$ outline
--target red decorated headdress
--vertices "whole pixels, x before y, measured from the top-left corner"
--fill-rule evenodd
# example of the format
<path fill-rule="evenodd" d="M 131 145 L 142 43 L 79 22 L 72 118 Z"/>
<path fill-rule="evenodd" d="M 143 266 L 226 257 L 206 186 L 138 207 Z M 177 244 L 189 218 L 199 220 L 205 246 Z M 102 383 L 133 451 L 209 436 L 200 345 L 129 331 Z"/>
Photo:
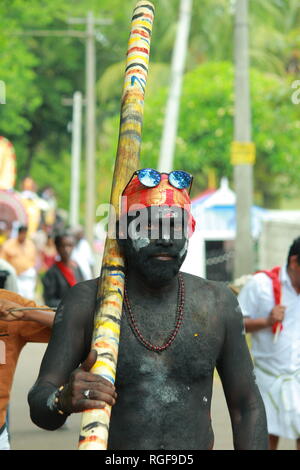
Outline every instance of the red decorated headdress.
<path fill-rule="evenodd" d="M 189 237 L 192 235 L 195 229 L 195 220 L 191 213 L 191 206 L 190 197 L 187 189 L 177 189 L 169 183 L 167 174 L 161 174 L 161 181 L 157 186 L 150 188 L 143 185 L 136 174 L 134 176 L 125 189 L 122 194 L 121 209 L 121 216 L 132 211 L 152 206 L 159 206 L 180 207 L 186 211 L 188 215 L 188 229 Z"/>

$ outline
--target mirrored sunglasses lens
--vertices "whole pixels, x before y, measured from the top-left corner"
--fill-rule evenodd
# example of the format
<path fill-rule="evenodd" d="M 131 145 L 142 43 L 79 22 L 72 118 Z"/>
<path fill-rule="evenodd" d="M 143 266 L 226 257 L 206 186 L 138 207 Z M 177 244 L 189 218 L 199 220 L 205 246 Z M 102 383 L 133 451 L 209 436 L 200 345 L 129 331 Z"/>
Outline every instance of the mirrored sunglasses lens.
<path fill-rule="evenodd" d="M 184 171 L 172 171 L 169 176 L 169 180 L 170 184 L 171 184 L 178 189 L 183 189 L 189 187 L 189 186 L 191 182 L 191 175 Z"/>
<path fill-rule="evenodd" d="M 147 187 L 154 187 L 158 185 L 160 181 L 160 173 L 155 170 L 147 168 L 145 169 L 139 170 L 138 175 L 139 181 L 144 185 Z"/>

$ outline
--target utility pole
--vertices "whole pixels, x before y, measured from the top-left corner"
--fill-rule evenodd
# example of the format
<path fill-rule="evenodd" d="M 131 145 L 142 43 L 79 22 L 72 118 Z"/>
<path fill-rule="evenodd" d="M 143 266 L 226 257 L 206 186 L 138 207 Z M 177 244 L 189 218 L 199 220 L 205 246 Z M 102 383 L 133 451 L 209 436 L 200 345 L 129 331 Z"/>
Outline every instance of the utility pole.
<path fill-rule="evenodd" d="M 184 71 L 190 26 L 192 10 L 192 0 L 181 0 L 178 26 L 172 58 L 171 73 L 171 82 L 169 95 L 166 109 L 159 161 L 158 167 L 159 171 L 171 172 L 173 168 L 173 164 L 176 142 L 181 91 L 182 85 L 182 79 Z"/>
<path fill-rule="evenodd" d="M 82 130 L 82 108 L 85 103 L 85 99 L 83 99 L 81 92 L 78 91 L 73 94 L 73 99 L 65 98 L 62 101 L 63 105 L 68 106 L 72 106 L 73 111 L 72 116 L 71 130 L 72 134 L 71 155 L 70 189 L 69 219 L 70 226 L 74 226 L 79 224 L 80 187 L 80 170 L 81 152 Z"/>
<path fill-rule="evenodd" d="M 86 199 L 85 222 L 85 227 L 86 237 L 92 247 L 93 246 L 94 236 L 94 226 L 96 214 L 95 195 L 95 185 L 96 169 L 95 160 L 96 138 L 96 115 L 95 111 L 96 107 L 96 97 L 95 93 L 96 71 L 95 38 L 96 36 L 95 25 L 111 24 L 111 20 L 97 19 L 94 18 L 93 12 L 88 11 L 86 18 L 70 18 L 68 22 L 71 24 L 85 24 L 86 28 L 85 36 L 86 38 L 86 60 L 85 64 L 86 70 L 86 100 L 85 131 L 85 143 L 86 165 Z"/>
<path fill-rule="evenodd" d="M 72 145 L 71 176 L 70 206 L 70 225 L 73 226 L 78 225 L 79 221 L 79 212 L 80 190 L 80 170 L 81 148 L 81 139 L 82 117 L 82 93 L 78 91 L 74 93 L 72 102 L 73 102 L 72 132 Z"/>
<path fill-rule="evenodd" d="M 252 273 L 254 269 L 254 253 L 251 226 L 251 212 L 253 201 L 253 166 L 255 159 L 255 149 L 254 145 L 251 141 L 251 116 L 249 82 L 249 64 L 248 31 L 248 0 L 236 0 L 235 29 L 234 39 L 235 45 L 235 102 L 234 125 L 234 139 L 231 150 L 231 161 L 234 166 L 234 181 L 236 196 L 236 230 L 234 272 L 235 278 Z"/>

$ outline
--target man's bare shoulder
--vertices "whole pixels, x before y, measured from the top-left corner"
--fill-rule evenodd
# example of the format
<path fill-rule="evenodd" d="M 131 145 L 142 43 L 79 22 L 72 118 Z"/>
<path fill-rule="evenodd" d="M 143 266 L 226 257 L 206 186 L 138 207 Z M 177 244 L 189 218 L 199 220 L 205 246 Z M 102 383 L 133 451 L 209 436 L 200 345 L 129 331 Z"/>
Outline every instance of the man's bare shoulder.
<path fill-rule="evenodd" d="M 87 318 L 93 316 L 96 306 L 98 283 L 98 278 L 89 280 L 83 281 L 70 288 L 62 300 L 58 307 L 55 319 L 55 324 L 64 318 L 71 317 L 75 320 L 77 318 L 80 323 L 85 322 Z"/>
<path fill-rule="evenodd" d="M 229 297 L 233 296 L 234 298 L 232 291 L 224 282 L 208 280 L 188 273 L 182 273 L 184 276 L 185 282 L 189 289 L 192 289 L 196 297 L 197 296 L 211 296 L 211 295 L 220 299 L 220 297 Z"/>
<path fill-rule="evenodd" d="M 83 281 L 78 283 L 69 290 L 67 296 L 68 300 L 77 299 L 75 300 L 81 304 L 84 303 L 87 305 L 94 305 L 96 300 L 98 287 L 99 278 Z"/>
<path fill-rule="evenodd" d="M 93 293 L 96 295 L 97 290 L 99 281 L 99 278 L 95 278 L 93 279 L 82 281 L 78 283 L 70 289 L 70 293 L 71 291 L 75 292 L 75 290 L 82 293 L 86 294 L 87 293 Z"/>
<path fill-rule="evenodd" d="M 236 296 L 233 292 L 230 287 L 223 282 L 204 279 L 190 274 L 184 273 L 184 277 L 186 290 L 186 299 L 188 300 L 190 307 L 194 312 L 198 312 L 200 316 L 205 314 L 211 317 L 218 318 L 223 322 L 228 322 L 240 315 L 240 308 Z"/>

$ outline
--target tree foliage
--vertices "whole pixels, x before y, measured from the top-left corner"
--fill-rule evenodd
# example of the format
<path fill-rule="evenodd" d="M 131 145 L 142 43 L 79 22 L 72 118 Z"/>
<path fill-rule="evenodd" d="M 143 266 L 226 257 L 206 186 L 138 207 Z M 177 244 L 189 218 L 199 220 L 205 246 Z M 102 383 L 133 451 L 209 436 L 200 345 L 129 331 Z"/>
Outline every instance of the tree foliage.
<path fill-rule="evenodd" d="M 220 180 L 223 175 L 232 180 L 233 174 L 230 158 L 230 148 L 233 137 L 234 89 L 234 72 L 232 64 L 225 62 L 206 62 L 185 75 L 182 95 L 174 166 L 194 173 L 194 194 L 206 187 L 209 170 L 214 167 Z M 290 81 L 252 69 L 251 74 L 251 84 L 253 139 L 256 145 L 257 160 L 254 168 L 256 201 L 269 207 L 276 207 L 282 194 L 294 197 L 299 183 L 299 174 L 300 164 L 298 156 L 298 140 L 300 128 L 300 117 L 298 108 L 291 101 Z M 156 93 L 146 96 L 141 165 L 157 167 L 159 155 L 162 125 L 167 97 L 168 87 L 163 87 Z M 106 162 L 115 151 L 114 145 L 117 137 L 117 117 L 107 121 L 105 132 L 108 138 L 106 151 L 103 147 L 103 157 Z"/>
<path fill-rule="evenodd" d="M 85 40 L 67 36 L 59 37 L 51 35 L 44 37 L 29 33 L 38 30 L 57 31 L 84 30 L 84 25 L 72 25 L 67 22 L 72 17 L 84 17 L 90 9 L 97 18 L 112 18 L 112 26 L 97 26 L 97 170 L 101 177 L 97 177 L 97 199 L 102 201 L 108 198 L 117 144 L 120 103 L 129 28 L 132 11 L 136 1 L 110 0 L 64 0 L 1 0 L 0 10 L 3 26 L 0 32 L 0 79 L 6 83 L 6 105 L 0 105 L 0 133 L 12 141 L 17 152 L 18 180 L 29 174 L 35 178 L 40 186 L 51 183 L 55 187 L 61 207 L 68 208 L 69 195 L 71 134 L 66 129 L 71 118 L 72 108 L 63 104 L 63 98 L 70 98 L 76 90 L 85 91 Z M 300 76 L 299 29 L 300 6 L 297 0 L 269 0 L 265 2 L 254 0 L 250 2 L 250 53 L 252 66 L 251 83 L 253 122 L 253 138 L 257 146 L 257 161 L 255 169 L 256 197 L 269 206 L 278 204 L 278 198 L 283 195 L 293 197 L 293 189 L 299 185 L 296 146 L 299 130 L 299 108 L 291 103 L 291 82 Z M 176 165 L 195 173 L 195 191 L 206 188 L 208 169 L 215 168 L 219 176 L 233 176 L 229 158 L 229 149 L 233 133 L 233 71 L 232 67 L 233 47 L 234 0 L 203 0 L 193 3 L 193 14 L 187 59 L 187 69 L 182 97 L 176 152 Z M 153 0 L 156 10 L 151 49 L 150 70 L 145 103 L 145 121 L 143 141 L 143 164 L 156 166 L 168 91 L 170 67 L 179 9 L 180 0 Z"/>

